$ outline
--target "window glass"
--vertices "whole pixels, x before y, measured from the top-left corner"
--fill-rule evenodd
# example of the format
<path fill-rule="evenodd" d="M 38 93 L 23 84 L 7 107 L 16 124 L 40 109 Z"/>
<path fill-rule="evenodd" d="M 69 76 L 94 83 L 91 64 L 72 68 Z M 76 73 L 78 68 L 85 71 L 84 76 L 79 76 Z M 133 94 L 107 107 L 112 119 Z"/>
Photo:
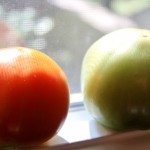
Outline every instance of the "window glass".
<path fill-rule="evenodd" d="M 0 47 L 17 46 L 23 46 L 33 48 L 42 51 L 52 57 L 63 69 L 67 76 L 71 93 L 81 93 L 80 84 L 80 74 L 82 61 L 85 54 L 87 50 L 94 41 L 98 39 L 105 34 L 117 29 L 121 28 L 130 27 L 136 27 L 150 29 L 150 22 L 149 18 L 150 14 L 150 0 L 143 0 L 141 1 L 133 0 L 69 0 L 1 0 L 0 3 Z"/>

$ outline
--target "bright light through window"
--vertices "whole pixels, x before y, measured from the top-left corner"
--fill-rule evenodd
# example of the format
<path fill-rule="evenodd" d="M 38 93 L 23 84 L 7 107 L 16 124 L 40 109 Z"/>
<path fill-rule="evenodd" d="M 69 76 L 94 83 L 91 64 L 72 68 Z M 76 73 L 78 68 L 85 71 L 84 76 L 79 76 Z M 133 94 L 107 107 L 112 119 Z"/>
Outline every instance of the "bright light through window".
<path fill-rule="evenodd" d="M 81 93 L 80 82 L 80 78 L 81 66 L 83 58 L 87 50 L 91 44 L 105 34 L 114 30 L 121 28 L 129 27 L 133 27 L 150 28 L 150 23 L 149 19 L 145 17 L 149 11 L 149 6 L 150 1 L 146 0 L 140 1 L 130 0 L 132 1 L 119 0 L 121 1 L 113 0 L 18 0 L 1 0 L 0 3 L 0 48 L 4 47 L 13 46 L 23 46 L 33 48 L 42 51 L 52 57 L 62 68 L 66 74 L 68 79 L 71 94 Z"/>

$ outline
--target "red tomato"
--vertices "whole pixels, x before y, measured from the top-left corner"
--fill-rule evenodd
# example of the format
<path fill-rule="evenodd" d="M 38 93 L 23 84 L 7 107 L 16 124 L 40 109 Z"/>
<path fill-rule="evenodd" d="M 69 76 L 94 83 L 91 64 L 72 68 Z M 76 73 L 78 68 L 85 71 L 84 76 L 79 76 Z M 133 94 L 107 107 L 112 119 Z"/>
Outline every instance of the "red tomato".
<path fill-rule="evenodd" d="M 11 48 L 5 49 L 0 51 L 0 138 L 1 144 L 36 144 L 44 142 L 54 136 L 58 131 L 64 122 L 68 112 L 69 100 L 69 90 L 67 80 L 65 75 L 61 68 L 50 58 L 46 55 L 38 51 L 28 48 L 18 47 L 16 48 Z"/>

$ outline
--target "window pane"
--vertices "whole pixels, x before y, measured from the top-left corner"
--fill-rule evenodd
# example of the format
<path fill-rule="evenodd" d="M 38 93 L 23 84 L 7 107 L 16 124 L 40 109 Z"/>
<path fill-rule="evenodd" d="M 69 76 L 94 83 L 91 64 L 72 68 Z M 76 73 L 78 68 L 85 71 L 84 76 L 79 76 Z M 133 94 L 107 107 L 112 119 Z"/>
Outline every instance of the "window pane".
<path fill-rule="evenodd" d="M 148 0 L 139 1 L 135 0 L 125 1 L 127 0 L 10 0 L 1 0 L 0 3 L 0 47 L 17 46 L 24 46 L 36 49 L 44 52 L 53 58 L 62 68 L 66 74 L 69 82 L 70 92 L 73 93 L 81 93 L 80 82 L 80 74 L 82 61 L 85 54 L 87 50 L 94 41 L 98 39 L 105 34 L 117 29 L 121 28 L 128 27 L 150 28 L 150 22 L 149 17 L 150 11 L 149 7 L 150 5 L 150 1 Z"/>

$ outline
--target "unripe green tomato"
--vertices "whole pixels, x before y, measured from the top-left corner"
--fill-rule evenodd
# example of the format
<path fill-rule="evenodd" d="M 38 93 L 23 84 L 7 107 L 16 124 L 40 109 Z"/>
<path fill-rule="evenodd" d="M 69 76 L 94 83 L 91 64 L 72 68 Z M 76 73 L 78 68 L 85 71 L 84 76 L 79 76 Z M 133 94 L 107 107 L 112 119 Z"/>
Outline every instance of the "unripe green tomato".
<path fill-rule="evenodd" d="M 87 109 L 92 116 L 98 121 L 102 124 L 108 127 L 116 129 L 142 128 L 150 128 L 150 31 L 148 30 L 129 28 L 121 29 L 108 34 L 101 38 L 92 45 L 87 52 L 84 58 L 81 71 L 81 84 L 82 90 L 84 97 L 84 102 Z"/>

